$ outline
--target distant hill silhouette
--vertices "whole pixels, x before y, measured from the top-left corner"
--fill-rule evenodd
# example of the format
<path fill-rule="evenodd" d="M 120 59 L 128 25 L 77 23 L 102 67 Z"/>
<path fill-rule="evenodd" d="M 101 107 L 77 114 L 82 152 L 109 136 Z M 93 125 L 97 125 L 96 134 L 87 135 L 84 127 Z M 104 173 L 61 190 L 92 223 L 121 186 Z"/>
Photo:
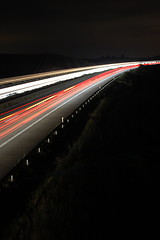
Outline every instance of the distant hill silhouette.
<path fill-rule="evenodd" d="M 6 77 L 22 75 L 33 73 L 37 73 L 47 71 L 52 71 L 56 69 L 67 68 L 71 66 L 76 66 L 76 64 L 72 58 L 54 54 L 0 54 L 0 76 L 1 78 Z"/>

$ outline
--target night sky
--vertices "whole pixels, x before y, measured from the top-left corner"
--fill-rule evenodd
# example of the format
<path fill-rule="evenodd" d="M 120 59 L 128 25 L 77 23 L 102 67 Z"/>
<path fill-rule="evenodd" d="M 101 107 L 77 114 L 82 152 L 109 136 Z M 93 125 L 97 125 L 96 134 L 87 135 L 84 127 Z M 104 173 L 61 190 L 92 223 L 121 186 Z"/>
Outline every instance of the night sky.
<path fill-rule="evenodd" d="M 88 1 L 84 2 L 70 1 L 22 1 L 16 4 L 16 1 L 5 1 L 0 9 L 0 53 L 54 53 L 76 57 L 97 57 L 111 55 L 120 56 L 123 54 L 129 57 L 144 57 L 160 55 L 160 9 L 159 2 L 154 0 L 150 1 L 143 1 L 139 0 L 129 1 L 100 1 Z"/>

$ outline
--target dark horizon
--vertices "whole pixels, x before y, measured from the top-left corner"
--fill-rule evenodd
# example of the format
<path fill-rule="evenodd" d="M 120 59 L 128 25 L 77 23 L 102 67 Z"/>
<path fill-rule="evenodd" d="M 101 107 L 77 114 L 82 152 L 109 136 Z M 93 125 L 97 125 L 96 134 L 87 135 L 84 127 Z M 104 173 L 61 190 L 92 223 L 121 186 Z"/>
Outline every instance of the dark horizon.
<path fill-rule="evenodd" d="M 135 55 L 137 56 L 132 55 L 128 55 L 123 53 L 117 54 L 109 54 L 109 53 L 93 56 L 75 56 L 71 54 L 68 54 L 56 52 L 27 52 L 23 51 L 25 52 L 0 52 L 0 56 L 8 56 L 6 55 L 15 56 L 35 56 L 39 55 L 58 56 L 70 58 L 77 59 L 92 59 L 109 58 L 118 58 L 139 59 L 153 59 L 154 57 L 158 57 L 160 56 L 160 52 L 157 52 L 157 54 L 143 55 Z"/>
<path fill-rule="evenodd" d="M 122 59 L 143 59 L 144 57 L 144 61 L 146 59 L 153 59 L 159 57 L 160 57 L 160 54 L 147 56 L 139 56 L 133 57 L 135 56 L 129 56 L 122 53 L 123 54 L 117 55 L 110 54 L 95 56 L 97 57 L 78 57 L 80 56 L 75 57 L 70 55 L 61 54 L 57 53 L 52 52 L 54 53 L 43 52 L 33 53 L 24 52 L 18 53 L 15 52 L 11 53 L 10 52 L 2 53 L 0 51 L 0 57 L 5 56 L 7 57 L 8 56 L 14 57 L 19 56 L 51 56 L 56 58 L 57 57 L 67 58 L 74 59 L 86 59 L 90 60 L 106 58 L 111 59 L 109 58 Z"/>

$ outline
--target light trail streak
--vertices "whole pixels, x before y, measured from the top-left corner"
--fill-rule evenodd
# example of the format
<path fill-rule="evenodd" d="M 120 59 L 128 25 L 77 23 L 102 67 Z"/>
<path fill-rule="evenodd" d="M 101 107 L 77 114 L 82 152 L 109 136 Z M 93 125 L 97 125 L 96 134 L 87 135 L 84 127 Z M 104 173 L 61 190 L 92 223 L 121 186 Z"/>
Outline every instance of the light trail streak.
<path fill-rule="evenodd" d="M 5 137 L 9 134 L 21 127 L 25 124 L 34 119 L 42 114 L 55 106 L 62 101 L 63 101 L 75 94 L 79 93 L 78 92 L 83 90 L 89 86 L 93 85 L 93 81 L 98 82 L 103 79 L 110 76 L 129 69 L 134 68 L 139 66 L 138 64 L 137 66 L 125 67 L 102 73 L 83 82 L 61 91 L 56 94 L 49 96 L 48 96 L 42 100 L 26 108 L 19 110 L 16 112 L 7 116 L 1 118 L 0 121 L 2 125 L 1 128 L 1 133 L 2 131 L 4 132 L 0 134 L 0 139 L 4 138 Z M 57 100 L 55 100 L 55 97 L 57 97 Z M 7 122 L 3 121 L 7 119 Z M 2 114 L 5 115 L 6 113 Z"/>
<path fill-rule="evenodd" d="M 0 99 L 2 99 L 15 94 L 19 94 L 24 92 L 29 91 L 40 88 L 42 88 L 42 87 L 54 84 L 58 82 L 69 80 L 80 77 L 84 75 L 92 74 L 97 72 L 101 72 L 109 69 L 108 65 L 107 67 L 103 67 L 91 70 L 86 70 L 84 71 L 67 74 L 60 76 L 49 78 L 37 81 L 35 81 L 27 83 L 17 85 L 1 89 L 0 90 Z"/>
<path fill-rule="evenodd" d="M 25 129 L 23 129 L 13 136 L 8 140 L 4 141 L 0 146 L 0 148 L 1 148 L 14 139 L 36 124 L 49 115 L 54 112 L 58 109 L 60 108 L 67 103 L 71 101 L 75 98 L 80 95 L 94 86 L 98 85 L 99 83 L 99 81 L 95 82 L 93 85 L 93 81 L 89 86 L 85 88 L 81 91 L 77 91 L 79 92 L 77 94 L 73 94 L 73 96 L 65 101 L 66 102 L 63 102 L 58 106 L 38 119 L 36 120 L 32 123 L 30 123 L 30 125 L 25 127 Z M 101 80 L 100 82 L 106 81 L 104 80 L 107 78 L 102 78 L 101 76 Z"/>
<path fill-rule="evenodd" d="M 158 64 L 154 61 L 150 62 L 131 62 L 125 63 L 111 64 L 98 66 L 93 68 L 94 67 L 88 67 L 87 71 L 82 68 L 84 70 L 77 72 L 77 71 L 62 75 L 53 77 L 50 77 L 46 79 L 39 80 L 13 86 L 0 89 L 0 99 L 7 98 L 7 97 L 15 94 L 19 94 L 27 91 L 31 91 L 35 89 L 41 88 L 50 85 L 52 85 L 58 82 L 65 81 L 76 78 L 86 75 L 100 72 L 109 70 L 110 69 L 116 69 L 122 67 L 136 66 L 138 64 Z"/>
<path fill-rule="evenodd" d="M 71 87 L 70 87 L 64 90 L 64 92 L 68 91 L 73 88 L 75 87 L 73 86 Z"/>
<path fill-rule="evenodd" d="M 1 170 L 0 177 L 2 178 L 23 158 L 52 131 L 55 127 L 59 125 L 62 115 L 65 118 L 74 111 L 76 107 L 83 103 L 89 96 L 93 94 L 101 87 L 112 82 L 120 76 L 120 74 L 128 70 L 133 69 L 139 67 L 139 64 L 135 64 L 130 66 L 122 65 L 118 68 L 113 69 L 99 74 L 73 86 L 58 92 L 40 98 L 15 108 L 0 114 L 0 123 L 1 127 L 0 136 L 0 153 L 1 159 L 0 163 L 2 167 Z M 152 65 L 153 63 L 144 63 L 147 65 Z M 17 147 L 22 144 L 22 147 Z"/>
<path fill-rule="evenodd" d="M 97 75 L 84 81 L 66 89 L 54 94 L 44 97 L 22 106 L 9 111 L 6 113 L 1 114 L 2 118 L 0 120 L 1 126 L 0 128 L 2 133 L 0 135 L 0 139 L 4 138 L 5 137 L 9 134 L 13 132 L 24 125 L 24 124 L 28 123 L 42 114 L 54 107 L 61 102 L 66 100 L 66 99 L 79 92 L 92 85 L 93 85 L 93 81 L 98 82 L 107 77 L 113 76 L 118 73 L 120 73 L 126 71 L 130 69 L 139 67 L 139 65 L 134 65 L 130 66 L 127 66 L 105 72 Z M 6 116 L 6 114 L 11 112 L 14 111 L 16 112 L 10 114 Z"/>
<path fill-rule="evenodd" d="M 5 115 L 3 114 L 7 114 L 14 111 L 19 109 L 22 108 L 22 106 L 19 106 L 19 107 L 12 109 L 6 112 L 1 113 L 0 116 Z M 36 102 L 46 98 L 46 97 L 46 96 L 39 99 L 37 99 L 31 102 L 25 104 L 24 103 L 23 108 L 25 106 L 31 105 L 32 104 Z M 53 94 L 51 94 L 47 97 L 55 95 Z"/>
<path fill-rule="evenodd" d="M 53 102 L 53 97 L 49 97 L 49 98 L 47 97 L 46 99 L 42 101 L 38 104 L 35 106 L 34 104 L 32 107 L 23 109 L 15 113 L 16 116 L 15 116 L 13 120 L 12 119 L 13 117 L 11 117 L 11 122 L 7 121 L 7 123 L 3 121 L 2 120 L 1 132 L 2 130 L 4 131 L 8 126 L 12 125 L 18 121 L 22 120 L 27 117 L 28 117 L 32 114 L 34 114 L 34 112 L 37 112 L 43 109 L 47 110 L 47 106 Z M 63 98 L 63 100 L 65 95 L 66 97 L 66 94 L 63 94 L 63 91 L 60 92 L 53 96 L 55 97 L 59 97 L 58 98 L 54 103 L 56 103 Z M 0 139 L 5 135 L 1 134 L 0 137 Z M 11 115 L 13 116 L 13 114 Z M 1 122 L 1 118 L 0 120 Z"/>
<path fill-rule="evenodd" d="M 44 97 L 42 98 L 41 98 L 37 100 L 31 102 L 24 105 L 10 110 L 4 113 L 1 113 L 0 116 L 4 115 L 17 110 L 21 108 L 32 104 L 36 102 L 38 102 L 46 98 L 46 97 Z M 93 81 L 99 77 L 104 75 L 105 74 L 103 73 L 99 75 L 96 75 L 96 76 L 89 79 L 91 81 Z M 107 71 L 109 72 L 105 73 L 106 74 L 109 76 L 109 74 L 113 72 L 114 71 L 115 73 L 115 70 L 110 70 L 112 71 Z M 65 91 L 63 92 L 67 91 L 72 88 L 76 86 L 72 86 L 71 88 L 68 88 L 62 91 Z M 1 122 L 3 119 L 10 117 L 8 116 L 5 117 L 0 119 Z M 48 96 L 47 97 L 49 97 L 54 95 L 56 94 L 52 94 Z M 80 83 L 83 84 L 83 83 L 84 82 Z"/>
<path fill-rule="evenodd" d="M 42 104 L 42 103 L 54 98 L 55 96 L 56 98 L 56 94 L 51 97 L 49 97 L 46 99 L 31 106 L 25 109 L 27 110 L 31 109 L 41 104 Z"/>
<path fill-rule="evenodd" d="M 115 67 L 123 66 L 127 63 L 116 63 L 112 64 L 107 64 L 91 66 L 84 67 L 72 68 L 68 69 L 58 70 L 47 72 L 32 74 L 20 76 L 12 77 L 8 78 L 0 79 L 0 84 L 12 83 L 17 82 L 29 80 L 35 80 L 39 78 L 45 78 L 56 75 L 60 75 L 70 73 L 81 71 L 93 69 L 101 68 L 105 66 L 109 66 L 110 68 Z M 135 62 L 129 62 L 132 66 Z"/>

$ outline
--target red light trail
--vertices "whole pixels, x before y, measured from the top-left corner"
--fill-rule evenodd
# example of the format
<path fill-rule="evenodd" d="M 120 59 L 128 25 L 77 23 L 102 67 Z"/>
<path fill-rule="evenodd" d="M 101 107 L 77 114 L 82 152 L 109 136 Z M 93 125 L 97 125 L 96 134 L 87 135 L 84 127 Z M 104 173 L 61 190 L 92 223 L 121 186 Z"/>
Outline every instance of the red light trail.
<path fill-rule="evenodd" d="M 1 125 L 0 130 L 1 130 L 0 139 L 2 139 L 9 135 L 9 134 L 14 132 L 14 131 L 35 119 L 39 116 L 56 106 L 58 104 L 64 101 L 68 98 L 76 94 L 86 88 L 90 86 L 94 83 L 101 81 L 101 80 L 114 75 L 115 74 L 140 66 L 138 65 L 135 66 L 123 67 L 105 72 L 97 75 L 93 77 L 75 85 L 67 89 L 63 90 L 59 92 L 39 99 L 11 110 L 2 114 L 1 113 L 1 117 L 0 121 Z"/>

